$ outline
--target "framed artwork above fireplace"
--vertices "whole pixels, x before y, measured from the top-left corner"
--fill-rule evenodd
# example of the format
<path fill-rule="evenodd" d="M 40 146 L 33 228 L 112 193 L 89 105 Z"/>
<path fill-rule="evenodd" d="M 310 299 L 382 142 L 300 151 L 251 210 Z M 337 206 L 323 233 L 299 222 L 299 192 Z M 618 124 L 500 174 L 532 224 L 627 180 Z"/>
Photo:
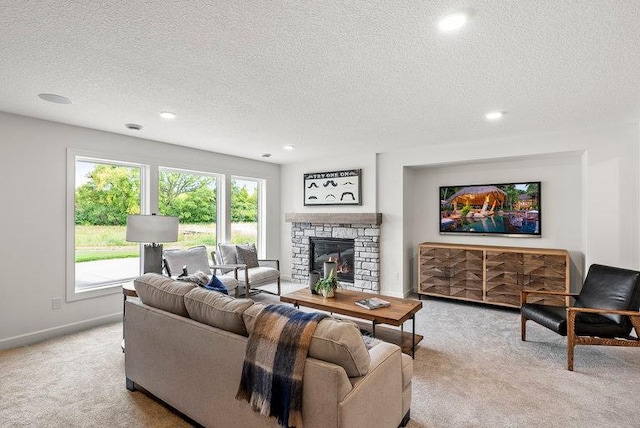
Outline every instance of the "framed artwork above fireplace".
<path fill-rule="evenodd" d="M 304 174 L 304 206 L 330 205 L 362 205 L 361 196 L 361 169 L 354 169 L 352 170 L 334 171 L 330 172 L 308 173 Z"/>

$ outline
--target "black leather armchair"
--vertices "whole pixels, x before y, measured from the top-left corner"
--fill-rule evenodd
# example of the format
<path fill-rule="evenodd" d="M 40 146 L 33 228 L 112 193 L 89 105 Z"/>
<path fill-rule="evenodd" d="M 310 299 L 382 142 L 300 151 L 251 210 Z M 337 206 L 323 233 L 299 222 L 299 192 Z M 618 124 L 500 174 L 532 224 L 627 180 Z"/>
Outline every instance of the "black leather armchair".
<path fill-rule="evenodd" d="M 640 272 L 615 267 L 593 264 L 589 269 L 582 288 L 579 294 L 571 293 L 525 290 L 521 294 L 521 339 L 526 341 L 526 321 L 531 320 L 559 334 L 567 337 L 567 369 L 573 372 L 574 349 L 575 345 L 600 345 L 640 347 L 640 342 L 637 337 L 640 331 Z M 528 302 L 529 296 L 546 295 L 568 296 L 575 299 L 574 305 L 568 307 L 547 305 Z M 635 337 L 630 335 L 633 328 L 637 332 Z"/>

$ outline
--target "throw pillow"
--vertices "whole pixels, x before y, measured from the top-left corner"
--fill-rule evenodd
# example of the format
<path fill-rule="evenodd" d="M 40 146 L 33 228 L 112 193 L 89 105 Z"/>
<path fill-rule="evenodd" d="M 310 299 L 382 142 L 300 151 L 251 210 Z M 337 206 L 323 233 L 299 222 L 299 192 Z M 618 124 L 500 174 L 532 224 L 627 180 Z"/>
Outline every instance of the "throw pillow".
<path fill-rule="evenodd" d="M 177 278 L 177 280 L 186 282 L 190 282 L 202 287 L 206 286 L 209 282 L 209 277 L 204 272 L 200 271 L 196 271 L 195 273 L 182 276 L 182 275 Z"/>
<path fill-rule="evenodd" d="M 245 245 L 236 245 L 236 250 L 238 263 L 245 264 L 249 268 L 259 267 L 257 252 L 255 245 L 251 244 Z"/>
<path fill-rule="evenodd" d="M 210 290 L 218 292 L 229 295 L 228 290 L 224 284 L 218 279 L 216 275 L 212 275 L 211 279 L 208 284 L 204 286 L 204 288 Z"/>

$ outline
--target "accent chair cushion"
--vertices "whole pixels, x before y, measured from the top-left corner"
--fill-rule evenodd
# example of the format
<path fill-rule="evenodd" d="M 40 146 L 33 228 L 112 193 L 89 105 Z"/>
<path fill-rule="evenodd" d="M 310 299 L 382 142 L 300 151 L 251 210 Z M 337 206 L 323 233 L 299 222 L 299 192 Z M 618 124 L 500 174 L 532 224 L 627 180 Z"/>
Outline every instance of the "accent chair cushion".
<path fill-rule="evenodd" d="M 136 292 L 142 303 L 185 317 L 189 317 L 184 300 L 184 296 L 190 291 L 197 287 L 194 283 L 177 281 L 165 276 L 155 273 L 147 273 L 134 280 L 134 285 Z"/>
<path fill-rule="evenodd" d="M 262 266 L 244 270 L 245 269 L 238 270 L 238 279 L 240 283 L 244 283 L 245 279 L 245 275 L 248 275 L 248 279 L 250 284 L 258 284 L 276 280 L 280 276 L 280 272 L 276 269 L 268 267 L 263 267 Z M 233 275 L 233 273 L 229 273 L 225 275 Z"/>
<path fill-rule="evenodd" d="M 344 368 L 349 377 L 357 377 L 367 374 L 371 360 L 359 329 L 353 322 L 339 320 L 329 317 L 322 320 L 317 326 L 311 341 L 308 356 L 339 365 Z M 253 330 L 256 318 L 265 306 L 257 302 L 243 313 L 243 318 L 249 335 Z"/>
<path fill-rule="evenodd" d="M 236 245 L 236 250 L 237 260 L 239 264 L 245 264 L 247 268 L 252 268 L 259 267 L 257 252 L 256 248 L 254 244 L 250 244 L 246 245 Z"/>
<path fill-rule="evenodd" d="M 624 323 L 619 324 L 606 317 L 599 314 L 579 313 L 576 316 L 575 330 L 577 335 L 605 337 L 622 337 L 627 335 L 630 331 Z M 524 318 L 529 319 L 563 336 L 567 336 L 567 312 L 565 307 L 547 305 L 531 303 L 527 303 L 521 307 L 521 313 Z"/>
<path fill-rule="evenodd" d="M 609 266 L 594 264 L 590 267 L 584 283 L 579 295 L 575 303 L 575 307 L 607 309 L 618 310 L 638 310 L 638 289 L 637 284 L 640 279 L 640 272 Z M 598 317 L 605 317 L 616 323 L 621 323 L 623 318 L 621 315 L 605 314 Z M 597 318 L 591 322 L 599 323 Z"/>
<path fill-rule="evenodd" d="M 183 266 L 187 265 L 187 273 L 190 274 L 200 271 L 207 273 L 211 272 L 206 247 L 202 245 L 190 248 L 185 250 L 179 249 L 169 249 L 163 251 L 163 257 L 165 261 L 166 267 L 170 276 L 177 276 L 182 274 Z"/>
<path fill-rule="evenodd" d="M 566 336 L 567 334 L 566 311 L 565 307 L 545 305 L 532 303 L 526 303 L 521 308 L 521 312 L 522 316 L 535 322 L 561 335 Z"/>
<path fill-rule="evenodd" d="M 221 264 L 237 264 L 236 245 L 234 244 L 218 243 L 218 253 L 220 256 Z"/>
<path fill-rule="evenodd" d="M 186 294 L 184 298 L 186 309 L 190 317 L 199 322 L 231 332 L 245 336 L 248 336 L 243 317 L 243 313 L 255 303 L 249 299 L 237 299 L 217 292 L 211 291 L 201 288 L 195 288 Z"/>

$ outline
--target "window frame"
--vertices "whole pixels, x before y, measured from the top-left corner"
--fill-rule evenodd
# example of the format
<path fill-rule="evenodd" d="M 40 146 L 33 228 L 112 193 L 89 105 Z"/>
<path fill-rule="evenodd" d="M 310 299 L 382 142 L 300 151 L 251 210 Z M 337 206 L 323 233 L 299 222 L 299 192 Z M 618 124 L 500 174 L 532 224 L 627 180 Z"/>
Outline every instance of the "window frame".
<path fill-rule="evenodd" d="M 227 184 L 228 202 L 228 235 L 226 238 L 226 242 L 231 242 L 231 205 L 232 203 L 231 190 L 234 180 L 255 181 L 257 184 L 256 189 L 258 193 L 257 208 L 257 227 L 256 246 L 257 252 L 260 258 L 264 258 L 266 255 L 266 249 L 264 244 L 266 241 L 266 229 L 265 225 L 266 221 L 266 211 L 265 207 L 266 199 L 265 195 L 266 191 L 266 179 L 259 177 L 252 177 L 244 175 L 232 174 L 228 176 Z"/>
<path fill-rule="evenodd" d="M 158 165 L 157 168 L 155 183 L 156 193 L 156 197 L 154 202 L 158 213 L 159 211 L 160 198 L 159 196 L 160 186 L 159 179 L 162 171 L 167 171 L 185 174 L 193 175 L 208 176 L 216 179 L 216 243 L 221 242 L 220 238 L 225 229 L 224 224 L 225 212 L 224 212 L 226 201 L 225 192 L 220 190 L 225 188 L 225 175 L 221 173 L 207 172 L 185 168 Z"/>
<path fill-rule="evenodd" d="M 70 302 L 120 293 L 123 284 L 129 283 L 136 277 L 124 278 L 99 284 L 86 290 L 77 290 L 75 282 L 75 200 L 76 166 L 77 161 L 95 162 L 140 168 L 140 213 L 149 213 L 149 198 L 150 168 L 148 164 L 144 162 L 100 152 L 74 149 L 67 149 L 67 186 L 66 229 L 66 253 L 65 270 L 66 274 L 65 297 L 66 302 Z M 142 269 L 142 244 L 139 244 L 140 262 L 138 276 Z"/>

